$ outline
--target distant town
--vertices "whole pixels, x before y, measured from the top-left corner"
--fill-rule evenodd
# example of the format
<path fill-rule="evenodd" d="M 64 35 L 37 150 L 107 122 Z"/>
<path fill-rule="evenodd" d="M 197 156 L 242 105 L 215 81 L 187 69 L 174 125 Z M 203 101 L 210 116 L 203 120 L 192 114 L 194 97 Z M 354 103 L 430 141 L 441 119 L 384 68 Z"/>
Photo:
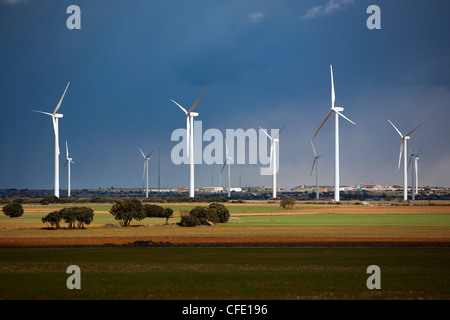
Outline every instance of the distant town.
<path fill-rule="evenodd" d="M 384 186 L 377 184 L 361 184 L 353 186 L 343 186 L 340 188 L 341 194 L 341 200 L 350 200 L 383 201 L 402 200 L 403 188 L 397 185 L 388 186 Z M 61 199 L 70 199 L 74 201 L 78 198 L 107 198 L 132 197 L 145 198 L 145 188 L 125 188 L 109 187 L 111 188 L 85 189 L 72 189 L 70 198 L 67 197 L 67 190 L 60 190 Z M 253 187 L 230 187 L 230 200 L 272 200 L 272 193 L 270 187 L 255 186 Z M 6 200 L 17 198 L 30 198 L 40 199 L 54 194 L 54 190 L 24 189 L 9 188 L 0 190 L 0 199 Z M 278 195 L 277 200 L 289 196 L 298 200 L 314 200 L 316 196 L 316 186 L 301 185 L 289 189 L 277 188 Z M 149 188 L 149 201 L 153 200 L 163 200 L 169 198 L 169 200 L 177 200 L 172 198 L 189 196 L 189 188 Z M 415 200 L 450 200 L 450 189 L 442 187 L 431 187 L 427 186 L 418 188 L 418 193 Z M 195 189 L 196 197 L 191 200 L 219 197 L 227 198 L 227 187 L 198 187 Z M 330 186 L 319 187 L 319 195 L 321 200 L 333 201 L 334 187 Z"/>

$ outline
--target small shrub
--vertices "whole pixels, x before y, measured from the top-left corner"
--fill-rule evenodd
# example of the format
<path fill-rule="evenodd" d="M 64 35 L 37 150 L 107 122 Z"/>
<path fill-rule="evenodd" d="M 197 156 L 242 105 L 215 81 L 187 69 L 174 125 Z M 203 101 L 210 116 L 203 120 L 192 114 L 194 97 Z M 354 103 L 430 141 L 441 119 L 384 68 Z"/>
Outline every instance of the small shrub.
<path fill-rule="evenodd" d="M 289 196 L 284 198 L 280 201 L 280 207 L 281 205 L 284 209 L 288 208 L 293 208 L 295 205 L 295 199 Z"/>
<path fill-rule="evenodd" d="M 190 215 L 182 215 L 180 220 L 179 225 L 185 227 L 192 227 L 197 226 L 201 224 L 199 220 L 195 217 Z"/>
<path fill-rule="evenodd" d="M 45 195 L 43 199 L 39 202 L 42 204 L 59 203 L 60 201 L 60 200 L 57 196 L 53 195 Z"/>

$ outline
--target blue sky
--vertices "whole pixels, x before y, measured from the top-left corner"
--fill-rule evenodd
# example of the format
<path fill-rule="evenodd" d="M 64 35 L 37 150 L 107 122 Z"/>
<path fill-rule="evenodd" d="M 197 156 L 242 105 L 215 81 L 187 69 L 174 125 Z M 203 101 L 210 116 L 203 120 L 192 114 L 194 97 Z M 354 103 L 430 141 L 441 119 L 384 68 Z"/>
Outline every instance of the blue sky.
<path fill-rule="evenodd" d="M 53 188 L 54 137 L 50 118 L 30 110 L 53 111 L 68 81 L 71 83 L 60 110 L 65 115 L 60 121 L 60 164 L 61 189 L 67 189 L 67 172 L 63 169 L 66 139 L 75 164 L 72 168 L 72 188 L 142 187 L 143 160 L 138 147 L 147 153 L 155 149 L 150 165 L 150 186 L 157 187 L 157 150 L 161 150 L 161 187 L 188 187 L 188 165 L 174 165 L 169 155 L 177 143 L 170 140 L 173 130 L 185 127 L 185 117 L 171 99 L 189 107 L 205 87 L 207 88 L 197 107 L 204 128 L 237 129 L 287 127 L 280 137 L 280 168 L 278 174 L 278 186 L 285 187 L 314 184 L 310 173 L 313 157 L 310 140 L 330 108 L 330 79 L 329 64 L 333 65 L 337 105 L 345 107 L 344 113 L 358 125 L 340 121 L 341 185 L 355 185 L 361 183 L 402 184 L 402 171 L 397 169 L 400 138 L 386 120 L 390 118 L 404 133 L 422 124 L 412 136 L 410 145 L 416 150 L 422 148 L 419 164 L 419 185 L 450 186 L 449 104 L 450 100 L 450 50 L 448 20 L 450 4 L 447 0 L 354 1 L 350 0 L 281 1 L 277 0 L 233 1 L 201 0 L 197 1 L 99 0 L 94 1 L 0 0 L 0 137 L 2 146 L 0 160 L 0 188 Z M 332 186 L 334 179 L 334 123 L 329 121 L 314 140 L 318 152 L 327 155 L 320 161 L 320 184 Z M 260 165 L 233 165 L 232 170 L 232 185 L 237 185 L 241 174 L 243 185 L 271 185 L 271 176 L 260 176 Z M 196 186 L 210 186 L 212 174 L 216 185 L 221 165 L 196 165 Z M 81 8 L 81 30 L 68 30 L 66 8 L 74 3 Z M 373 3 L 381 8 L 381 30 L 368 30 L 366 8 Z"/>

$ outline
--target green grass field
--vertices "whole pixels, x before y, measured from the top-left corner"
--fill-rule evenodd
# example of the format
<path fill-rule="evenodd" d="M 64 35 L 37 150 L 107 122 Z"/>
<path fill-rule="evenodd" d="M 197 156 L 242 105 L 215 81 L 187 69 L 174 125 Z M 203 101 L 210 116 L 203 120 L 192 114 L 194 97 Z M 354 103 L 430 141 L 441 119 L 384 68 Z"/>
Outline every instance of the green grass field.
<path fill-rule="evenodd" d="M 450 250 L 446 248 L 128 248 L 116 248 L 0 249 L 0 299 L 211 299 L 358 299 L 450 299 Z M 81 290 L 68 290 L 65 282 L 69 276 L 66 272 L 67 267 L 74 264 L 81 268 Z M 369 276 L 366 272 L 368 265 L 379 265 L 381 272 L 381 290 L 369 290 L 365 284 Z"/>
<path fill-rule="evenodd" d="M 230 220 L 229 224 L 242 225 L 289 226 L 450 226 L 450 214 L 378 214 L 374 215 L 362 214 L 309 214 L 307 215 L 269 215 L 247 216 L 240 216 L 239 218 Z"/>

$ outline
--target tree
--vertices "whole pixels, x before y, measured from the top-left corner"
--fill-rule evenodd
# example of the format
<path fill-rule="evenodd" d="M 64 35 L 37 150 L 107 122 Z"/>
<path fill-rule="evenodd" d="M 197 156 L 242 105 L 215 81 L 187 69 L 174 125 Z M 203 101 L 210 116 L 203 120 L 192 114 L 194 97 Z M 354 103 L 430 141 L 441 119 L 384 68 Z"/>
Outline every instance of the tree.
<path fill-rule="evenodd" d="M 158 205 L 144 204 L 143 207 L 143 213 L 144 211 L 146 217 L 153 217 L 166 218 L 166 222 L 164 223 L 168 224 L 168 219 L 172 217 L 174 211 L 170 208 L 164 208 Z"/>
<path fill-rule="evenodd" d="M 280 207 L 281 205 L 284 209 L 289 208 L 293 208 L 295 205 L 295 199 L 289 196 L 284 198 L 280 201 Z"/>
<path fill-rule="evenodd" d="M 86 207 L 71 207 L 73 213 L 71 213 L 75 216 L 75 220 L 78 222 L 77 227 L 80 228 L 85 228 L 84 224 L 89 225 L 93 220 L 94 212 L 92 208 Z"/>
<path fill-rule="evenodd" d="M 197 206 L 190 211 L 190 216 L 192 216 L 198 219 L 202 225 L 209 225 L 216 222 L 219 222 L 219 219 L 215 210 L 208 207 Z"/>
<path fill-rule="evenodd" d="M 61 212 L 59 211 L 55 211 L 51 212 L 41 219 L 43 223 L 47 223 L 50 224 L 51 227 L 55 227 L 55 229 L 59 229 L 60 227 L 60 222 L 62 218 L 61 216 Z"/>
<path fill-rule="evenodd" d="M 24 211 L 22 206 L 21 204 L 16 202 L 12 202 L 12 203 L 5 205 L 2 209 L 5 215 L 9 216 L 11 218 L 19 217 L 22 216 Z"/>
<path fill-rule="evenodd" d="M 120 221 L 123 226 L 128 226 L 132 219 L 139 221 L 145 218 L 145 213 L 143 209 L 142 203 L 138 199 L 130 198 L 121 198 L 116 200 L 110 211 L 110 212 L 115 218 L 115 219 Z"/>
<path fill-rule="evenodd" d="M 61 219 L 62 218 L 69 226 L 69 228 L 74 228 L 76 227 L 75 222 L 76 224 L 76 216 L 73 211 L 72 208 L 64 208 L 60 210 Z"/>
<path fill-rule="evenodd" d="M 165 208 L 164 211 L 164 216 L 166 219 L 165 225 L 166 224 L 168 224 L 169 217 L 170 219 L 173 215 L 173 209 L 172 209 L 168 207 L 169 208 Z"/>
<path fill-rule="evenodd" d="M 226 223 L 229 219 L 230 215 L 229 211 L 223 204 L 219 203 L 211 203 L 208 207 L 216 211 L 216 214 L 220 223 Z"/>
<path fill-rule="evenodd" d="M 146 204 L 145 204 L 141 207 L 143 207 L 143 210 L 147 218 L 148 217 L 164 217 L 164 208 L 158 205 Z"/>

